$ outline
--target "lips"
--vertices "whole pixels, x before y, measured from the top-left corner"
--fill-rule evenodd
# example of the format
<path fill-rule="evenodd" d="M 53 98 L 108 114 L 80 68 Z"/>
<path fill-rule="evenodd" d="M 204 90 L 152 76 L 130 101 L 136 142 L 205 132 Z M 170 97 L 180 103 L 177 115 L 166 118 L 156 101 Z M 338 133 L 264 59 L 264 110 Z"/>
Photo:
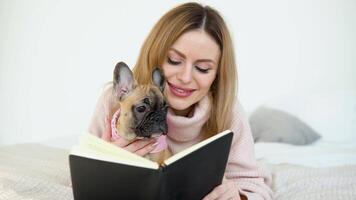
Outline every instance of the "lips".
<path fill-rule="evenodd" d="M 167 82 L 169 86 L 169 88 L 172 94 L 173 94 L 178 97 L 187 97 L 191 95 L 195 90 L 196 89 L 183 88 L 173 84 L 169 82 Z"/>

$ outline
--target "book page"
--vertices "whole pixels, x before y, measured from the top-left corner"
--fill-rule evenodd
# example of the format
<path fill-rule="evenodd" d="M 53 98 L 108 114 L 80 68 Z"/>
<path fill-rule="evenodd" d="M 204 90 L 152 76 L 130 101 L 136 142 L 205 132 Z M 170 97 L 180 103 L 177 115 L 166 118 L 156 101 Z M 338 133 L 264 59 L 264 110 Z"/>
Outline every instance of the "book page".
<path fill-rule="evenodd" d="M 198 149 L 204 146 L 221 137 L 228 134 L 228 133 L 233 132 L 230 130 L 226 130 L 222 132 L 215 135 L 200 142 L 178 153 L 169 158 L 164 161 L 164 164 L 168 165 L 180 159 Z"/>
<path fill-rule="evenodd" d="M 159 165 L 155 162 L 153 162 L 147 159 L 118 147 L 103 140 L 89 133 L 86 133 L 81 136 L 79 145 L 73 147 L 70 154 L 105 161 L 120 163 L 128 165 L 136 166 L 154 169 L 158 169 Z"/>

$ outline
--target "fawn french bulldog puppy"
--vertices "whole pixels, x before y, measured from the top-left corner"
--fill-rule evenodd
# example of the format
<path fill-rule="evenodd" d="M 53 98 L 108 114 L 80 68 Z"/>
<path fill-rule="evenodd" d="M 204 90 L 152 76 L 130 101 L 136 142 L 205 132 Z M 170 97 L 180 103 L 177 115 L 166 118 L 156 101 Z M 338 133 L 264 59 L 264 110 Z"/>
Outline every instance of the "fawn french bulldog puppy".
<path fill-rule="evenodd" d="M 157 67 L 152 73 L 152 84 L 144 85 L 139 85 L 134 79 L 133 74 L 129 67 L 123 62 L 119 62 L 115 67 L 113 77 L 113 87 L 112 87 L 115 104 L 114 109 L 109 111 L 112 118 L 111 123 L 112 133 L 112 137 L 116 139 L 121 137 L 122 138 L 129 141 L 133 141 L 137 139 L 145 139 L 153 137 L 157 137 L 158 146 L 152 152 L 146 156 L 151 160 L 161 163 L 171 155 L 167 147 L 165 136 L 168 130 L 166 118 L 168 106 L 163 95 L 164 86 L 165 82 L 163 74 L 161 70 Z"/>

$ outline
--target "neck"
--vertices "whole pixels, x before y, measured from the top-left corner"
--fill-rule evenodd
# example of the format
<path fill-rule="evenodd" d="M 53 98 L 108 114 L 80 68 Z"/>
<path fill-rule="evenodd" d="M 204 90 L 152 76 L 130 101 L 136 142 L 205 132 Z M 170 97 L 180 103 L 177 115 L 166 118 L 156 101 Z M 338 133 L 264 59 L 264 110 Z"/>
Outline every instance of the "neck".
<path fill-rule="evenodd" d="M 201 133 L 203 125 L 206 123 L 210 116 L 210 112 L 211 108 L 210 101 L 208 97 L 204 97 L 203 99 L 198 102 L 193 106 L 191 111 L 188 115 L 189 117 L 178 116 L 173 110 L 172 108 L 169 108 L 167 116 L 168 132 L 168 137 L 170 142 L 179 143 L 191 144 L 201 139 L 203 135 L 199 133 Z"/>
<path fill-rule="evenodd" d="M 179 116 L 188 117 L 191 115 L 192 110 L 194 107 L 193 105 L 187 108 L 188 109 L 181 110 L 177 110 L 172 108 L 173 111 L 175 115 Z"/>

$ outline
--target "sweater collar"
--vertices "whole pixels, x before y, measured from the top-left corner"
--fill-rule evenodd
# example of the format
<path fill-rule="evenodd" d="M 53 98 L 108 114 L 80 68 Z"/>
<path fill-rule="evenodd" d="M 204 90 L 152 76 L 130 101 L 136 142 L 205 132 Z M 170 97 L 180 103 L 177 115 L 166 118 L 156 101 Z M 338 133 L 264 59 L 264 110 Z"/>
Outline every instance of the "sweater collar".
<path fill-rule="evenodd" d="M 167 116 L 168 132 L 167 136 L 171 139 L 176 141 L 183 142 L 193 140 L 200 136 L 201 129 L 204 123 L 206 122 L 210 115 L 211 104 L 207 95 L 204 98 L 194 105 L 194 107 L 192 115 L 188 117 L 180 116 L 174 114 L 173 110 L 169 109 Z"/>

